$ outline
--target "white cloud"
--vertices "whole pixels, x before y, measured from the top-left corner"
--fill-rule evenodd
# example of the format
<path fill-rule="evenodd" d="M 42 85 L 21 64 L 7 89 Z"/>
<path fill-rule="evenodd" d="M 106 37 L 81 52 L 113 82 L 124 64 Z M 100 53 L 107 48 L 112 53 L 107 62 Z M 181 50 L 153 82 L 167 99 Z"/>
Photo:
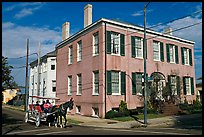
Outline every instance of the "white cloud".
<path fill-rule="evenodd" d="M 132 16 L 136 16 L 134 17 L 139 16 L 140 16 L 144 15 L 144 11 L 142 10 L 140 10 L 136 12 L 131 15 Z M 146 10 L 146 13 L 149 13 L 153 11 L 152 9 L 148 9 L 150 10 Z"/>
<path fill-rule="evenodd" d="M 61 41 L 61 32 L 60 32 L 43 27 L 39 28 L 35 27 L 19 26 L 13 23 L 9 22 L 6 22 L 2 24 L 2 54 L 3 56 L 12 57 L 16 57 L 25 56 L 26 54 L 26 39 L 29 38 L 30 44 L 29 42 L 30 53 L 34 53 L 37 52 L 38 48 L 39 42 L 41 42 L 41 48 L 42 46 L 41 55 L 44 55 L 49 52 L 55 49 L 55 45 Z"/>

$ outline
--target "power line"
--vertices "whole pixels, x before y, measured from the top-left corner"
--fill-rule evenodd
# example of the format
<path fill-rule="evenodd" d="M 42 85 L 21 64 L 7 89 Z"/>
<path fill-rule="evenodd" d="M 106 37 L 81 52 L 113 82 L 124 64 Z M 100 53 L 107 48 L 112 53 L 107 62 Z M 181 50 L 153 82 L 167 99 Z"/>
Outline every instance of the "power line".
<path fill-rule="evenodd" d="M 6 58 L 9 59 L 18 59 L 26 57 L 26 56 L 22 56 L 22 57 L 10 58 Z M 29 55 L 28 56 L 30 56 L 38 53 L 33 53 Z"/>
<path fill-rule="evenodd" d="M 191 16 L 193 16 L 193 14 L 197 14 L 201 12 L 203 12 L 201 11 L 203 10 L 199 11 L 189 14 L 185 16 L 183 16 L 179 18 L 174 19 L 163 23 L 160 23 L 156 25 L 152 26 L 146 29 L 154 28 L 161 25 L 173 22 L 174 21 L 178 20 Z"/>
<path fill-rule="evenodd" d="M 171 32 L 175 32 L 183 29 L 190 28 L 191 27 L 202 23 L 202 21 L 194 24 L 193 24 L 180 28 L 173 30 L 169 32 L 163 33 L 164 34 L 170 33 Z M 152 39 L 158 37 L 158 35 L 153 37 L 147 38 L 147 40 Z"/>
<path fill-rule="evenodd" d="M 14 67 L 10 69 L 18 69 L 25 68 L 27 66 L 22 66 L 20 67 Z"/>

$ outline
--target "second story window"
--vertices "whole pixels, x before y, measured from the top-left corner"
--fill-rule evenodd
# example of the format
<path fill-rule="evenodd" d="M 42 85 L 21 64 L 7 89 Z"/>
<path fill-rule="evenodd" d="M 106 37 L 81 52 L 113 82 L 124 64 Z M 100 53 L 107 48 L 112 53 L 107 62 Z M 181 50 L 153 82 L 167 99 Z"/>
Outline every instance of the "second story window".
<path fill-rule="evenodd" d="M 191 65 L 192 67 L 192 50 L 187 48 L 181 47 L 182 60 L 182 64 L 185 65 Z"/>
<path fill-rule="evenodd" d="M 98 32 L 94 34 L 93 37 L 93 56 L 100 54 L 99 53 L 99 37 Z"/>
<path fill-rule="evenodd" d="M 178 52 L 178 46 L 171 44 L 166 44 L 167 56 L 167 62 L 174 63 L 178 64 L 179 63 Z"/>
<path fill-rule="evenodd" d="M 72 54 L 72 49 L 73 49 L 71 45 L 69 48 L 69 55 L 68 60 L 68 64 L 72 64 L 72 57 L 73 59 Z"/>
<path fill-rule="evenodd" d="M 81 61 L 82 57 L 82 41 L 79 41 L 77 44 L 77 62 L 80 61 Z"/>
<path fill-rule="evenodd" d="M 131 36 L 131 41 L 132 53 L 132 57 L 133 57 L 136 58 L 134 57 L 139 58 L 143 58 L 143 39 L 139 37 Z"/>
<path fill-rule="evenodd" d="M 160 43 L 156 41 L 153 41 L 153 57 L 155 61 L 160 61 Z"/>
<path fill-rule="evenodd" d="M 111 31 L 107 31 L 107 37 L 106 41 L 107 45 L 106 46 L 106 50 L 107 54 L 116 55 L 126 56 L 125 55 L 125 35 L 123 34 Z"/>
<path fill-rule="evenodd" d="M 112 42 L 111 47 L 111 53 L 114 54 L 118 54 L 119 56 L 120 52 L 120 34 L 118 33 L 113 33 L 112 31 L 111 38 L 111 44 Z"/>

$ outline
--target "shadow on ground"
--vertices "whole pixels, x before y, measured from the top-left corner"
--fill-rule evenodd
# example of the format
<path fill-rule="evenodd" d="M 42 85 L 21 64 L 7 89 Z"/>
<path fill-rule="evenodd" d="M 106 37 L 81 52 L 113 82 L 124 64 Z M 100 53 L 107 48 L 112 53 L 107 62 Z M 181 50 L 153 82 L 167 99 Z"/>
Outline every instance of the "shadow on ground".
<path fill-rule="evenodd" d="M 174 125 L 173 125 L 170 127 L 176 128 L 187 129 L 191 129 L 202 130 L 202 113 L 197 113 L 199 114 L 185 115 L 176 116 L 175 119 Z"/>

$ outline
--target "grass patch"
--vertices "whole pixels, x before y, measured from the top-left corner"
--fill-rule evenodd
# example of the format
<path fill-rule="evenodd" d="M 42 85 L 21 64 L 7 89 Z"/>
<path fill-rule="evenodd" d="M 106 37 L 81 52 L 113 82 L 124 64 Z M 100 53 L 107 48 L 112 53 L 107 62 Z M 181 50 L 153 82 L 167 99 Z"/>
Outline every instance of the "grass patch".
<path fill-rule="evenodd" d="M 140 114 L 138 115 L 133 115 L 132 117 L 130 116 L 122 117 L 110 118 L 113 120 L 122 121 L 123 122 L 127 121 L 131 121 L 135 120 L 135 118 L 138 120 L 143 120 L 144 118 L 144 114 Z M 165 116 L 162 114 L 147 114 L 147 119 L 150 119 L 163 117 Z"/>

